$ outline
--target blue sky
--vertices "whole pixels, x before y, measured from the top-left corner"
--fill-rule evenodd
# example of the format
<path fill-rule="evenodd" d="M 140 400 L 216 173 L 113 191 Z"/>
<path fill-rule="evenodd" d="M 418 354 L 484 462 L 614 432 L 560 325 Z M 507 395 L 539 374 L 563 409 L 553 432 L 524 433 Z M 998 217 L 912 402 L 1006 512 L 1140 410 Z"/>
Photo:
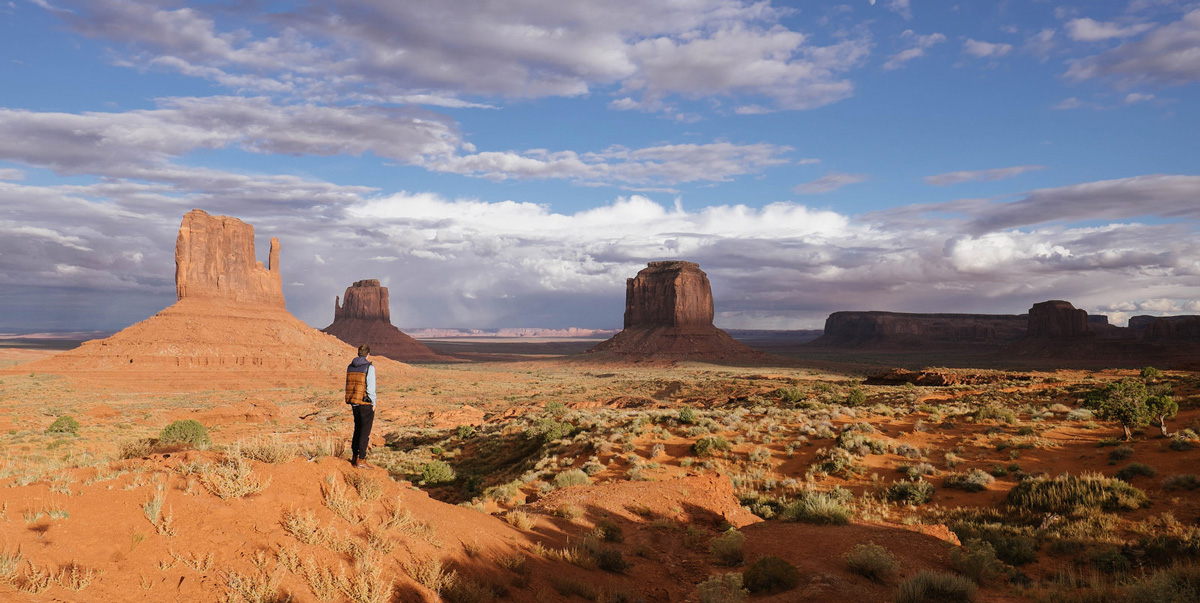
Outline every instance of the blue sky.
<path fill-rule="evenodd" d="M 713 282 L 719 327 L 814 328 L 833 310 L 1021 313 L 1036 301 L 1061 298 L 1120 323 L 1134 314 L 1200 313 L 1200 117 L 1200 2 L 1153 0 L 1121 2 L 935 2 L 920 0 L 818 2 L 505 0 L 494 2 L 296 1 L 0 0 L 0 305 L 0 331 L 117 329 L 143 318 L 173 302 L 173 242 L 181 215 L 194 207 L 241 218 L 257 227 L 261 257 L 271 236 L 281 238 L 286 299 L 291 312 L 318 328 L 332 322 L 332 298 L 357 279 L 378 278 L 391 288 L 393 322 L 400 326 L 614 327 L 620 325 L 625 281 L 649 260 L 697 260 Z"/>

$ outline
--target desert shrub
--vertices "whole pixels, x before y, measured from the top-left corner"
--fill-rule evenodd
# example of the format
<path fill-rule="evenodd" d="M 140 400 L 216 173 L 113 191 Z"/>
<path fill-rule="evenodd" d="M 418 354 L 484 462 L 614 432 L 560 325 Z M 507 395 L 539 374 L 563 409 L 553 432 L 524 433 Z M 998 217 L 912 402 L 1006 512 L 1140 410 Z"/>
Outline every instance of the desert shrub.
<path fill-rule="evenodd" d="M 1171 603 L 1193 601 L 1200 601 L 1200 566 L 1190 565 L 1178 565 L 1154 573 L 1130 584 L 1126 591 L 1128 603 Z"/>
<path fill-rule="evenodd" d="M 1169 449 L 1175 451 L 1185 451 L 1193 449 L 1195 447 L 1192 442 L 1185 438 L 1176 436 L 1172 438 L 1168 446 Z"/>
<path fill-rule="evenodd" d="M 596 460 L 590 460 L 582 465 L 581 469 L 587 476 L 593 476 L 598 474 L 607 468 L 605 465 Z"/>
<path fill-rule="evenodd" d="M 615 573 L 620 573 L 632 566 L 631 564 L 624 560 L 622 552 L 614 548 L 606 547 L 598 550 L 594 555 L 596 566 L 600 569 Z"/>
<path fill-rule="evenodd" d="M 729 566 L 738 566 L 744 561 L 744 551 L 745 537 L 733 527 L 712 540 L 709 547 L 710 552 L 719 563 Z"/>
<path fill-rule="evenodd" d="M 475 437 L 477 431 L 474 425 L 465 424 L 457 426 L 456 431 L 458 438 L 463 439 L 467 439 Z"/>
<path fill-rule="evenodd" d="M 610 519 L 604 518 L 596 522 L 595 527 L 596 536 L 601 540 L 608 542 L 620 543 L 624 541 L 624 533 L 622 528 Z"/>
<path fill-rule="evenodd" d="M 769 449 L 762 447 L 757 447 L 748 455 L 748 460 L 752 463 L 761 464 L 765 464 L 771 459 L 771 453 Z"/>
<path fill-rule="evenodd" d="M 920 458 L 922 455 L 920 449 L 910 444 L 904 443 L 897 445 L 894 451 L 897 455 L 912 459 Z"/>
<path fill-rule="evenodd" d="M 935 475 L 939 472 L 931 463 L 920 463 L 915 465 L 902 465 L 898 469 L 906 475 L 908 479 L 913 480 L 917 479 L 923 476 Z"/>
<path fill-rule="evenodd" d="M 586 472 L 581 469 L 572 469 L 558 473 L 554 478 L 554 484 L 556 488 L 563 488 L 571 486 L 590 484 L 591 481 Z"/>
<path fill-rule="evenodd" d="M 835 525 L 846 525 L 853 516 L 853 510 L 849 503 L 853 494 L 841 487 L 830 491 L 824 491 L 806 490 L 802 491 L 798 499 L 786 506 L 780 514 L 780 518 L 786 521 L 795 521 L 807 523 Z"/>
<path fill-rule="evenodd" d="M 229 454 L 257 461 L 275 464 L 289 462 L 294 456 L 297 448 L 293 445 L 283 442 L 277 435 L 267 437 L 261 436 L 248 439 L 240 440 L 231 447 Z"/>
<path fill-rule="evenodd" d="M 882 454 L 888 451 L 887 443 L 883 441 L 855 431 L 845 431 L 838 436 L 837 441 L 838 447 L 860 456 L 864 456 L 868 453 L 877 454 Z"/>
<path fill-rule="evenodd" d="M 48 433 L 58 433 L 77 434 L 80 426 L 79 422 L 70 415 L 61 415 L 45 430 Z"/>
<path fill-rule="evenodd" d="M 745 602 L 748 592 L 742 585 L 743 581 L 742 575 L 738 573 L 727 573 L 725 574 L 712 576 L 697 586 L 700 603 L 740 603 Z"/>
<path fill-rule="evenodd" d="M 942 602 L 967 603 L 973 603 L 977 596 L 977 587 L 969 578 L 947 573 L 925 570 L 899 583 L 895 599 L 896 603 L 938 603 Z"/>
<path fill-rule="evenodd" d="M 743 585 L 750 593 L 758 595 L 783 592 L 794 589 L 800 584 L 800 574 L 796 567 L 787 561 L 777 556 L 766 556 L 755 561 L 743 574 Z"/>
<path fill-rule="evenodd" d="M 525 433 L 527 439 L 540 441 L 544 443 L 548 443 L 568 436 L 573 432 L 574 427 L 571 423 L 563 421 L 559 421 L 551 417 L 542 417 L 535 422 Z M 547 408 L 551 406 L 548 403 Z"/>
<path fill-rule="evenodd" d="M 1162 371 L 1152 366 L 1148 366 L 1140 369 L 1140 377 L 1145 380 L 1153 380 L 1162 378 L 1163 374 Z"/>
<path fill-rule="evenodd" d="M 1069 421 L 1092 421 L 1095 417 L 1093 411 L 1087 408 L 1077 408 L 1069 411 L 1065 419 Z"/>
<path fill-rule="evenodd" d="M 1193 474 L 1179 474 L 1168 477 L 1163 480 L 1163 487 L 1169 490 L 1182 489 L 1192 490 L 1200 486 L 1200 478 Z"/>
<path fill-rule="evenodd" d="M 439 460 L 435 460 L 421 466 L 421 477 L 423 482 L 429 485 L 433 485 L 453 482 L 457 477 L 453 468 L 446 462 Z"/>
<path fill-rule="evenodd" d="M 995 481 L 993 476 L 979 469 L 972 469 L 965 473 L 955 472 L 947 475 L 944 482 L 944 487 L 959 489 L 971 492 L 976 492 L 986 489 L 988 485 Z"/>
<path fill-rule="evenodd" d="M 198 421 L 191 419 L 173 421 L 161 431 L 158 438 L 160 444 L 164 445 L 179 444 L 184 444 L 196 447 L 204 447 L 211 444 L 207 429 Z"/>
<path fill-rule="evenodd" d="M 1108 574 L 1123 574 L 1128 572 L 1132 566 L 1130 560 L 1115 547 L 1108 547 L 1092 552 L 1089 556 L 1089 563 L 1099 571 Z"/>
<path fill-rule="evenodd" d="M 915 481 L 902 480 L 895 483 L 886 490 L 886 498 L 890 501 L 913 505 L 918 505 L 923 504 L 931 500 L 934 490 L 933 486 L 928 482 L 919 479 Z"/>
<path fill-rule="evenodd" d="M 731 445 L 724 437 L 718 436 L 708 436 L 700 439 L 693 443 L 691 448 L 693 453 L 697 456 L 710 456 L 714 450 L 725 451 L 730 449 Z"/>
<path fill-rule="evenodd" d="M 1142 491 L 1118 479 L 1107 478 L 1097 474 L 1082 474 L 1078 476 L 1064 474 L 1053 478 L 1040 477 L 1023 480 L 1009 492 L 1007 499 L 1010 506 L 1025 511 L 1067 513 L 1078 507 L 1096 507 L 1107 511 L 1137 509 L 1149 500 Z"/>
<path fill-rule="evenodd" d="M 1128 459 L 1134 454 L 1134 450 L 1132 447 L 1123 445 L 1115 448 L 1108 454 L 1110 462 L 1115 462 Z"/>
<path fill-rule="evenodd" d="M 813 470 L 832 475 L 837 475 L 848 477 L 861 473 L 864 469 L 858 463 L 858 458 L 852 452 L 839 447 L 826 450 L 818 451 L 817 457 L 819 461 L 812 466 Z"/>
<path fill-rule="evenodd" d="M 885 548 L 872 542 L 857 545 L 845 554 L 844 558 L 850 570 L 876 582 L 883 583 L 889 580 L 897 573 L 898 563 L 895 557 Z"/>
<path fill-rule="evenodd" d="M 1139 476 L 1154 477 L 1158 471 L 1143 463 L 1135 462 L 1127 465 L 1115 473 L 1115 477 L 1124 481 L 1128 481 L 1134 477 Z"/>
<path fill-rule="evenodd" d="M 695 422 L 696 416 L 695 411 L 690 407 L 686 406 L 679 410 L 678 417 L 679 422 L 683 424 L 690 424 Z"/>
<path fill-rule="evenodd" d="M 153 452 L 153 442 L 151 439 L 143 438 L 142 439 L 122 441 L 118 446 L 118 457 L 121 459 L 129 459 L 145 457 Z"/>
<path fill-rule="evenodd" d="M 993 420 L 1001 421 L 1010 424 L 1016 422 L 1016 415 L 1012 410 L 995 404 L 990 404 L 976 409 L 972 415 L 976 421 Z"/>
<path fill-rule="evenodd" d="M 780 400 L 786 403 L 796 404 L 805 398 L 803 390 L 795 387 L 788 387 L 776 389 L 776 394 Z"/>
<path fill-rule="evenodd" d="M 866 392 L 860 388 L 855 387 L 851 389 L 846 398 L 846 404 L 850 406 L 859 406 L 864 405 L 867 399 Z"/>
<path fill-rule="evenodd" d="M 977 539 L 989 544 L 997 557 L 1006 563 L 1014 565 L 1023 565 L 1037 560 L 1037 553 L 1040 543 L 1033 530 L 1027 527 L 991 522 L 964 521 L 955 523 L 950 527 L 962 543 Z"/>
<path fill-rule="evenodd" d="M 259 492 L 267 487 L 270 483 L 269 479 L 265 482 L 260 481 L 253 472 L 249 462 L 239 457 L 230 457 L 223 462 L 212 467 L 200 476 L 201 483 L 214 494 L 223 499 L 238 498 Z"/>
<path fill-rule="evenodd" d="M 998 559 L 994 547 L 989 543 L 978 538 L 968 540 L 964 545 L 951 551 L 951 566 L 958 572 L 970 578 L 977 583 L 982 583 L 1001 573 L 1005 565 Z"/>

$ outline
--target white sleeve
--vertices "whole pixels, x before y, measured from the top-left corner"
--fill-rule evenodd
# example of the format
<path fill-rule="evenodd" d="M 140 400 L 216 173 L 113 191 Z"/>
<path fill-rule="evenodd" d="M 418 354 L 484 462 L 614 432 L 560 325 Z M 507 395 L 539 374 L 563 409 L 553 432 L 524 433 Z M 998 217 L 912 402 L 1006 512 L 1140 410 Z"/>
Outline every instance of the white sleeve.
<path fill-rule="evenodd" d="M 366 393 L 373 406 L 377 400 L 376 395 L 376 383 L 374 366 L 372 365 L 368 367 L 366 375 Z"/>

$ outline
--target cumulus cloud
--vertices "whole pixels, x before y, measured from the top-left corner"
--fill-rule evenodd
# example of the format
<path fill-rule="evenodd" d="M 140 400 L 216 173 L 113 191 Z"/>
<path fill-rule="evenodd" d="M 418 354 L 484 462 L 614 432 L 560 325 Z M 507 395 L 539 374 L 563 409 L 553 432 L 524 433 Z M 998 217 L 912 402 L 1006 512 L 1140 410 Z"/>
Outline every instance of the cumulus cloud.
<path fill-rule="evenodd" d="M 908 47 L 889 57 L 883 65 L 884 70 L 892 70 L 901 68 L 907 62 L 925 55 L 926 50 L 939 43 L 945 41 L 946 37 L 940 33 L 924 35 L 915 34 L 912 30 L 905 30 L 901 35 L 902 41 Z"/>
<path fill-rule="evenodd" d="M 792 11 L 762 2 L 726 0 L 668 3 L 621 0 L 600 5 L 586 0 L 564 0 L 550 5 L 532 0 L 482 4 L 468 0 L 411 3 L 385 0 L 349 0 L 274 8 L 267 17 L 255 1 L 220 8 L 254 26 L 232 31 L 222 30 L 215 8 L 202 6 L 175 8 L 144 0 L 68 0 L 72 11 L 57 12 L 77 32 L 121 45 L 121 64 L 171 71 L 211 80 L 227 88 L 313 100 L 389 99 L 441 106 L 491 106 L 462 98 L 576 96 L 617 85 L 632 103 L 645 110 L 670 110 L 669 97 L 748 96 L 769 101 L 745 103 L 773 110 L 808 109 L 849 97 L 854 85 L 840 75 L 869 54 L 869 40 L 862 38 L 821 46 L 781 24 L 781 18 Z M 891 0 L 892 9 L 907 12 L 906 0 Z"/>
<path fill-rule="evenodd" d="M 995 58 L 1007 55 L 1013 50 L 1013 45 L 1005 43 L 991 43 L 968 38 L 964 43 L 963 50 L 964 54 L 979 58 Z"/>
<path fill-rule="evenodd" d="M 913 16 L 910 4 L 910 0 L 890 0 L 887 6 L 889 10 L 899 15 L 906 20 L 911 20 Z"/>
<path fill-rule="evenodd" d="M 925 177 L 924 181 L 928 184 L 935 186 L 943 186 L 974 181 L 994 181 L 1013 177 L 1029 171 L 1045 169 L 1045 166 L 1036 165 L 1012 166 L 1011 167 L 980 170 L 951 172 Z"/>
<path fill-rule="evenodd" d="M 1144 83 L 1164 85 L 1183 84 L 1200 80 L 1200 25 L 1200 9 L 1194 9 L 1176 21 L 1153 29 L 1137 40 L 1126 42 L 1106 52 L 1073 62 L 1066 73 L 1067 77 L 1076 80 L 1085 80 L 1095 78 L 1107 78 L 1122 86 L 1127 87 Z"/>
<path fill-rule="evenodd" d="M 9 311 L 0 326 L 53 313 L 60 325 L 118 329 L 173 302 L 173 244 L 181 215 L 193 207 L 240 217 L 255 226 L 262 256 L 268 237 L 280 237 L 288 309 L 316 327 L 331 322 L 331 299 L 356 279 L 377 278 L 391 288 L 393 322 L 406 326 L 618 326 L 625 281 L 649 261 L 676 258 L 699 262 L 712 280 L 720 324 L 730 327 L 819 327 L 830 311 L 847 310 L 1022 312 L 1033 302 L 1062 297 L 1090 310 L 1163 303 L 1175 307 L 1200 297 L 1200 248 L 1196 233 L 1200 177 L 1160 175 L 1036 190 L 1017 200 L 967 200 L 853 216 L 787 201 L 756 207 L 726 204 L 687 210 L 682 203 L 664 204 L 642 195 L 618 197 L 598 207 L 568 213 L 518 200 L 453 199 L 426 192 L 343 191 L 342 203 L 312 202 L 312 189 L 329 183 L 275 181 L 272 204 L 175 197 L 156 190 L 123 190 L 108 198 L 96 187 L 39 186 L 0 181 L 0 278 Z M 79 302 L 35 310 L 31 295 L 47 300 L 58 291 Z M 1143 214 L 1176 219 L 1170 224 L 1148 224 L 1129 220 Z"/>
<path fill-rule="evenodd" d="M 814 180 L 796 186 L 793 190 L 799 194 L 817 194 L 835 191 L 845 186 L 862 182 L 870 177 L 865 174 L 861 174 L 837 172 L 831 172 Z"/>
<path fill-rule="evenodd" d="M 1065 26 L 1068 35 L 1072 40 L 1089 42 L 1131 37 L 1151 29 L 1154 25 L 1145 23 L 1136 23 L 1123 26 L 1119 24 L 1110 22 L 1099 22 L 1089 18 L 1078 18 L 1067 22 Z"/>

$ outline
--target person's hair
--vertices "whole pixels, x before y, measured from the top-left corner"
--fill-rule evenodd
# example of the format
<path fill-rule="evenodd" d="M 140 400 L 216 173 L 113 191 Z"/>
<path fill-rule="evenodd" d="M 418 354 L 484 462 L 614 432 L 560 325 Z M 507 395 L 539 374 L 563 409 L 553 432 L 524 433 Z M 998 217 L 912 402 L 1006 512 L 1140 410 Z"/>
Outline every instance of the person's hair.
<path fill-rule="evenodd" d="M 362 345 L 358 347 L 357 354 L 360 358 L 366 356 L 370 353 L 370 347 L 366 345 Z"/>

